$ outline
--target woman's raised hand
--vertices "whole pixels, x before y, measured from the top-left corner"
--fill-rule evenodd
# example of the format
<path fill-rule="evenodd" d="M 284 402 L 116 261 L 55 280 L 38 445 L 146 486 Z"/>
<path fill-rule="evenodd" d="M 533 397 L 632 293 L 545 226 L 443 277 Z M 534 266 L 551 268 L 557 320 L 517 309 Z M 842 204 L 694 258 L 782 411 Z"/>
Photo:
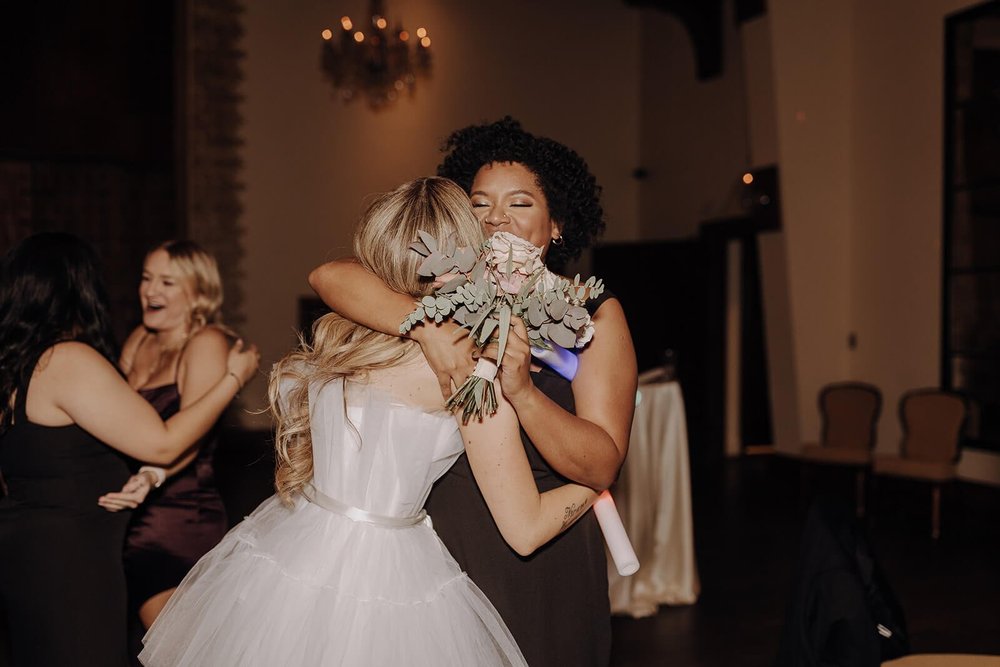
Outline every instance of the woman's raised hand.
<path fill-rule="evenodd" d="M 242 389 L 254 376 L 259 367 L 260 359 L 260 354 L 255 344 L 245 345 L 242 339 L 238 339 L 229 351 L 227 361 L 227 371 L 235 376 L 239 382 L 239 388 Z"/>
<path fill-rule="evenodd" d="M 152 487 L 152 483 L 148 475 L 140 473 L 130 477 L 120 492 L 110 492 L 98 498 L 98 504 L 110 512 L 115 512 L 125 509 L 134 509 L 144 501 Z"/>
<path fill-rule="evenodd" d="M 411 330 L 410 337 L 419 344 L 426 360 L 437 376 L 443 398 L 447 400 L 456 388 L 462 385 L 475 368 L 473 356 L 475 348 L 467 330 L 452 322 L 446 321 L 439 324 L 428 322 Z"/>
<path fill-rule="evenodd" d="M 526 329 L 522 319 L 518 317 L 512 317 L 506 345 L 502 359 L 498 360 L 500 367 L 499 378 L 504 395 L 516 406 L 518 397 L 524 392 L 532 389 L 533 385 L 530 374 L 532 361 L 531 350 Z M 492 342 L 482 350 L 482 356 L 496 360 L 499 351 L 497 342 Z"/>

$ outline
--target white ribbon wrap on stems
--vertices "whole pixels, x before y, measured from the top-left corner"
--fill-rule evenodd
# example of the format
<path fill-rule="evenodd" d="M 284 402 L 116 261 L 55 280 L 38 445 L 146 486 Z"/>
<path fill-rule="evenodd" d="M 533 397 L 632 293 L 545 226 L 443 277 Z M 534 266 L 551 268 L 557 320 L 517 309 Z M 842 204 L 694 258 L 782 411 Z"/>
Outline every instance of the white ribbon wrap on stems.
<path fill-rule="evenodd" d="M 618 572 L 622 576 L 633 575 L 639 568 L 639 562 L 610 492 L 605 489 L 594 504 L 593 508 L 607 545 L 610 554 Z M 554 344 L 551 350 L 531 347 L 532 356 L 541 361 L 568 380 L 572 381 L 578 368 L 578 358 L 573 352 Z"/>
<path fill-rule="evenodd" d="M 474 370 L 472 376 L 480 378 L 492 383 L 495 379 L 498 371 L 498 365 L 493 361 L 484 357 L 480 357 Z"/>

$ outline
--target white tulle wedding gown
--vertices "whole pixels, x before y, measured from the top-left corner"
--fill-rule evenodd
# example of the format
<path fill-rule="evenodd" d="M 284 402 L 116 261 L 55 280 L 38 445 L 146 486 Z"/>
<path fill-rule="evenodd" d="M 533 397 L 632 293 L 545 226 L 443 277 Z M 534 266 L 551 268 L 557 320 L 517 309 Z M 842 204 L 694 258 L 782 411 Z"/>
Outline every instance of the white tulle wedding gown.
<path fill-rule="evenodd" d="M 525 665 L 525 661 L 500 616 L 478 587 L 461 571 L 421 511 L 433 482 L 453 464 L 463 447 L 454 416 L 444 412 L 429 412 L 388 391 L 371 385 L 338 380 L 309 391 L 314 468 L 312 499 L 300 495 L 289 509 L 274 496 L 265 501 L 194 566 L 146 636 L 140 659 L 146 665 L 252 666 L 259 665 L 442 666 Z"/>

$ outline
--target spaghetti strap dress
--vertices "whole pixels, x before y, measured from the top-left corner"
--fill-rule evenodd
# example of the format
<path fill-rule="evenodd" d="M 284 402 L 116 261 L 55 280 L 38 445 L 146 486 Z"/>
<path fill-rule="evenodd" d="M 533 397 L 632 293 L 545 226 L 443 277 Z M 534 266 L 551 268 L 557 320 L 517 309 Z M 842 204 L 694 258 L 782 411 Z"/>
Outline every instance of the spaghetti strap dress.
<path fill-rule="evenodd" d="M 124 457 L 76 425 L 49 427 L 29 422 L 25 409 L 28 381 L 17 389 L 13 426 L 0 438 L 0 466 L 9 493 L 0 500 L 0 602 L 8 619 L 13 665 L 39 667 L 64 665 L 106 667 L 126 665 L 126 588 L 122 562 L 122 546 L 129 517 L 128 511 L 108 512 L 97 504 L 98 497 L 125 484 L 130 474 Z"/>
<path fill-rule="evenodd" d="M 527 558 L 520 556 L 502 539 L 472 473 L 467 456 L 463 454 L 454 465 L 434 486 L 426 507 L 442 540 L 459 564 L 479 586 L 500 613 L 531 667 L 605 667 L 610 661 L 611 634 L 606 557 L 603 536 L 593 512 L 589 511 L 568 530 Z M 569 412 L 576 412 L 570 382 L 545 366 L 541 371 L 532 373 L 532 381 L 542 392 Z M 522 428 L 521 437 L 539 490 L 543 492 L 569 482 L 549 466 Z M 592 314 L 613 294 L 607 291 L 587 305 Z"/>
<path fill-rule="evenodd" d="M 198 560 L 221 540 L 229 527 L 223 501 L 215 483 L 213 462 L 216 440 L 214 430 L 201 446 L 195 459 L 183 469 L 167 479 L 159 489 L 152 490 L 144 503 L 134 512 L 126 540 L 124 559 L 130 607 L 135 610 L 155 594 L 175 588 Z M 181 402 L 178 385 L 173 383 L 138 391 L 155 408 L 162 419 L 166 420 L 179 411 Z"/>

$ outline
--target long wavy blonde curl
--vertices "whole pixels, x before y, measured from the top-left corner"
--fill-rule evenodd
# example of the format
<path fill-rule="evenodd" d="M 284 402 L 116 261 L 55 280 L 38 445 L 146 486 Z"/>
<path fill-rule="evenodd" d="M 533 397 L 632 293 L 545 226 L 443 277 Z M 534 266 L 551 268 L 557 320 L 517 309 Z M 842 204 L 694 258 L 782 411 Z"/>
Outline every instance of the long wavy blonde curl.
<path fill-rule="evenodd" d="M 299 346 L 274 365 L 269 380 L 269 406 L 275 422 L 276 468 L 276 491 L 284 503 L 291 504 L 295 496 L 314 476 L 308 399 L 309 387 L 314 384 L 321 386 L 336 379 L 360 377 L 373 370 L 391 367 L 419 355 L 419 347 L 411 340 L 384 334 L 331 313 L 319 318 L 313 325 L 311 345 L 300 339 Z M 482 230 L 465 192 L 452 181 L 434 176 L 414 180 L 375 198 L 364 213 L 355 232 L 353 247 L 355 257 L 360 264 L 380 278 L 392 290 L 418 298 L 431 292 L 432 282 L 418 276 L 417 269 L 423 258 L 408 247 L 418 238 L 418 231 L 427 232 L 441 243 L 452 236 L 458 245 L 477 247 L 483 242 Z"/>

